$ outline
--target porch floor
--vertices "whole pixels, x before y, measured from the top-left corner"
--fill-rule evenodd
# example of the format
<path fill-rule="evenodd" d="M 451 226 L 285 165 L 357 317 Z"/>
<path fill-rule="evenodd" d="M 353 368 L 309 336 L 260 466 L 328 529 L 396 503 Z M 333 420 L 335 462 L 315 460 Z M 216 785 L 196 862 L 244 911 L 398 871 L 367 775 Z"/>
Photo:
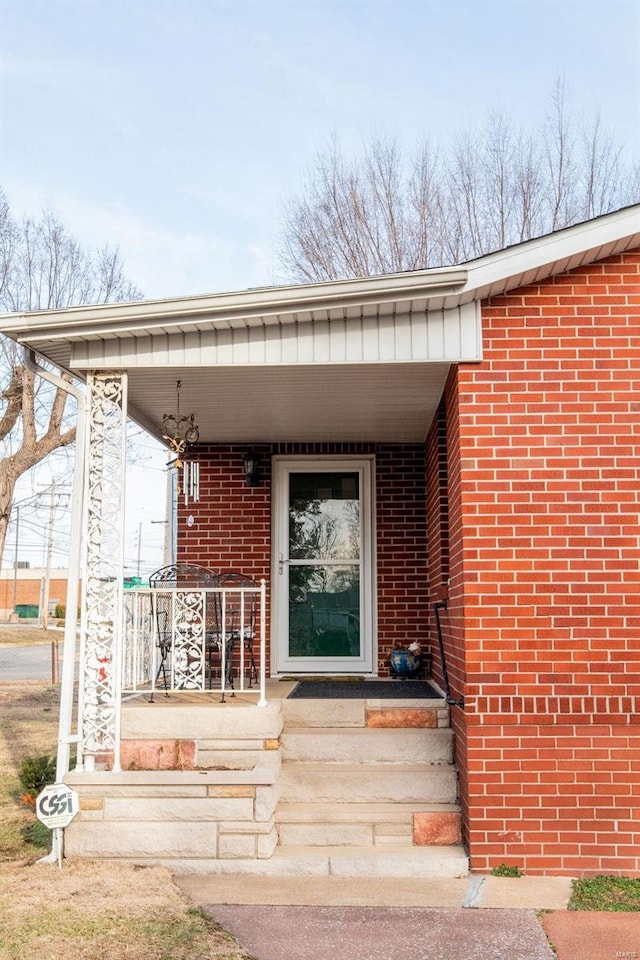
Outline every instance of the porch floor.
<path fill-rule="evenodd" d="M 123 697 L 123 704 L 126 708 L 133 707 L 144 707 L 149 705 L 169 707 L 184 706 L 188 705 L 226 708 L 237 707 L 256 706 L 259 696 L 258 688 L 242 691 L 236 691 L 234 696 L 231 691 L 225 691 L 225 702 L 221 702 L 221 694 L 219 690 L 205 691 L 184 690 L 166 692 L 162 689 L 155 688 L 153 701 L 150 705 L 151 690 L 144 691 L 134 694 L 128 694 Z M 268 703 L 286 699 L 297 683 L 297 680 L 290 680 L 268 679 L 266 683 L 266 698 Z"/>
<path fill-rule="evenodd" d="M 221 694 L 219 690 L 205 691 L 184 690 L 167 692 L 157 688 L 154 692 L 153 701 L 150 702 L 151 691 L 147 690 L 132 694 L 128 694 L 123 697 L 123 704 L 126 708 L 133 707 L 157 706 L 174 707 L 191 705 L 223 708 L 256 706 L 259 694 L 257 689 L 231 692 L 225 691 L 225 701 L 221 702 Z M 300 679 L 307 679 L 302 677 L 298 679 L 282 679 L 274 678 L 266 680 L 266 699 L 268 704 L 286 700 Z M 444 705 L 444 695 L 433 700 L 420 699 L 412 700 L 404 696 L 393 697 L 385 696 L 384 701 L 388 706 L 417 705 L 424 706 Z M 369 704 L 380 701 L 368 694 L 365 699 Z M 370 682 L 395 682 L 400 685 L 403 681 L 389 681 L 386 677 Z M 356 701 L 360 698 L 350 698 Z M 338 702 L 345 702 L 339 698 Z"/>

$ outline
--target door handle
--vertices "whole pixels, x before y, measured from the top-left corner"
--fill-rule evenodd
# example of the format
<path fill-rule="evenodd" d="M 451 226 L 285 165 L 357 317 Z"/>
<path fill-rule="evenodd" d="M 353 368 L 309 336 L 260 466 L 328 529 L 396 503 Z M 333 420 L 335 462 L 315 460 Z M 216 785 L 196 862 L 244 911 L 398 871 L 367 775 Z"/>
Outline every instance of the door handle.
<path fill-rule="evenodd" d="M 279 575 L 283 575 L 284 565 L 290 563 L 289 559 L 285 559 L 281 552 L 278 559 L 278 571 Z"/>

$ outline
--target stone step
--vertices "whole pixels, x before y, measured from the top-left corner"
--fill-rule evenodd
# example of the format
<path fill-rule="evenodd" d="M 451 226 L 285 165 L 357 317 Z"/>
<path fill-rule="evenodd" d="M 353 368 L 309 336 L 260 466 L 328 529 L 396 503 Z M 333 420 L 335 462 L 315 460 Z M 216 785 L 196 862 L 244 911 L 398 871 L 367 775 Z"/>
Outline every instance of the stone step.
<path fill-rule="evenodd" d="M 389 804 L 361 803 L 324 804 L 320 803 L 281 803 L 276 810 L 279 844 L 283 847 L 310 844 L 317 846 L 361 846 L 366 847 L 413 846 L 417 838 L 419 843 L 446 845 L 460 842 L 460 812 L 456 804 L 414 803 Z M 414 814 L 416 818 L 416 831 L 414 835 Z"/>
<path fill-rule="evenodd" d="M 285 761 L 282 766 L 280 781 L 280 802 L 345 802 L 349 803 L 368 802 L 378 803 L 415 801 L 419 803 L 455 803 L 457 798 L 456 772 L 452 766 L 432 764 L 378 764 L 316 763 Z"/>
<path fill-rule="evenodd" d="M 357 849 L 352 848 L 303 846 L 299 847 L 278 848 L 270 859 L 196 860 L 164 861 L 175 873 L 245 875 L 258 875 L 280 877 L 326 876 L 347 877 L 445 878 L 464 877 L 468 875 L 468 860 L 462 846 L 442 847 L 404 847 Z"/>
<path fill-rule="evenodd" d="M 405 715 L 405 722 L 394 722 L 398 726 L 447 726 L 449 713 L 445 699 L 432 700 L 420 699 L 370 699 L 286 699 L 282 701 L 285 728 L 362 727 L 366 726 L 371 713 L 379 714 L 385 712 L 396 715 L 397 721 L 401 720 L 401 714 Z"/>
<path fill-rule="evenodd" d="M 415 813 L 444 813 L 459 809 L 456 804 L 448 803 L 410 802 L 406 803 L 398 802 L 373 802 L 337 803 L 307 802 L 295 803 L 280 801 L 276 811 L 276 822 L 280 824 L 291 823 L 351 823 L 366 822 L 411 824 Z"/>
<path fill-rule="evenodd" d="M 324 728 L 320 734 L 317 729 L 308 728 L 286 729 L 281 738 L 283 760 L 314 762 L 382 763 L 410 764 L 423 763 L 451 763 L 453 755 L 453 732 L 449 729 L 408 729 L 364 728 Z"/>
<path fill-rule="evenodd" d="M 411 825 L 401 824 L 385 824 L 381 830 L 393 831 L 377 833 L 377 825 L 370 823 L 318 823 L 312 824 L 290 823 L 280 825 L 278 829 L 278 843 L 281 848 L 296 847 L 305 844 L 321 847 L 328 846 L 356 847 L 360 848 L 379 847 L 392 845 L 410 848 L 413 844 L 413 831 Z"/>

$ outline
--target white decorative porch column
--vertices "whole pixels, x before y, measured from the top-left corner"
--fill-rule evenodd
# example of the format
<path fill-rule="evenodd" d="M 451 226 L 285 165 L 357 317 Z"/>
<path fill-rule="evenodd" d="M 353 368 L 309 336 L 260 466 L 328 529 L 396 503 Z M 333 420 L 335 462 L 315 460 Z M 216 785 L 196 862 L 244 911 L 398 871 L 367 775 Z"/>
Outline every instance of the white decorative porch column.
<path fill-rule="evenodd" d="M 119 769 L 120 715 L 124 530 L 125 447 L 126 439 L 127 376 L 125 371 L 96 372 L 88 376 L 89 398 L 88 432 L 84 530 L 86 547 L 82 605 L 79 704 L 80 765 L 86 770 L 94 769 L 96 758 L 107 760 L 112 754 L 114 770 Z"/>

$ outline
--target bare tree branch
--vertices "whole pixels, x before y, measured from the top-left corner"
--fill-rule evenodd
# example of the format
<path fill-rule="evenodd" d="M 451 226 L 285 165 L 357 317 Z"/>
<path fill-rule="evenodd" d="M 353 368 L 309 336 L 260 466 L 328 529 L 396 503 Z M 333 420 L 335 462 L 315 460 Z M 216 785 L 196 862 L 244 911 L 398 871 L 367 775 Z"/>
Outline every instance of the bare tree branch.
<path fill-rule="evenodd" d="M 105 247 L 93 253 L 83 249 L 55 214 L 46 210 L 37 218 L 26 217 L 19 224 L 12 218 L 6 196 L 0 190 L 0 309 L 10 312 L 62 308 L 77 303 L 100 303 L 139 299 L 141 293 L 125 278 L 119 251 Z M 17 345 L 0 337 L 0 371 L 6 385 L 0 396 L 2 406 L 0 417 L 0 558 L 3 550 L 15 486 L 20 476 L 40 463 L 50 454 L 71 444 L 75 438 L 75 427 L 67 393 L 42 383 L 23 364 Z"/>
<path fill-rule="evenodd" d="M 0 440 L 4 439 L 14 428 L 20 416 L 22 405 L 22 367 L 16 366 L 11 371 L 11 379 L 9 384 L 2 393 L 1 397 L 6 403 L 0 423 Z"/>
<path fill-rule="evenodd" d="M 288 279 L 303 281 L 324 280 L 412 270 L 460 262 L 610 211 L 640 199 L 640 167 L 625 165 L 621 148 L 604 133 L 599 118 L 580 123 L 570 110 L 566 84 L 559 78 L 552 89 L 549 114 L 541 129 L 527 135 L 502 114 L 491 114 L 483 129 L 461 133 L 446 154 L 431 144 L 420 147 L 412 158 L 405 159 L 397 141 L 373 139 L 357 161 L 347 161 L 336 141 L 318 157 L 303 194 L 285 205 L 280 263 Z"/>

